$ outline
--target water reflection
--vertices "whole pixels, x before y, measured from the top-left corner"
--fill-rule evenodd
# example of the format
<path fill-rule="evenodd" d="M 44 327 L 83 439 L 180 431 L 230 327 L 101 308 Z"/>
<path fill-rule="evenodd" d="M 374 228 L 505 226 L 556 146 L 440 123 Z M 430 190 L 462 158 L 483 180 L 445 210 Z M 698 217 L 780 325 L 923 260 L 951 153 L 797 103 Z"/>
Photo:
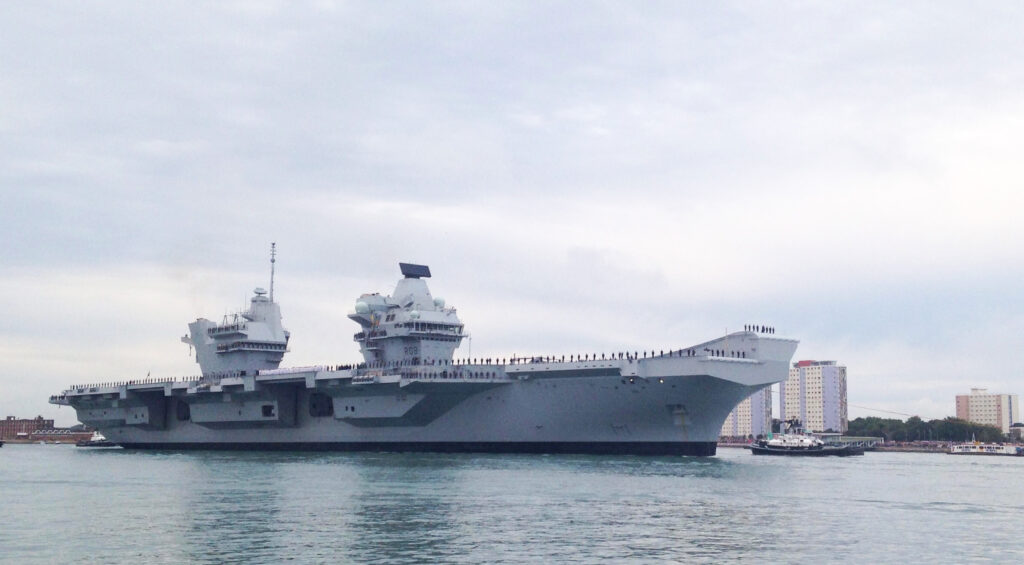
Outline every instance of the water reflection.
<path fill-rule="evenodd" d="M 179 462 L 177 500 L 165 502 L 166 510 L 180 522 L 171 529 L 180 531 L 181 547 L 188 561 L 197 563 L 278 562 L 293 559 L 297 551 L 309 559 L 331 561 L 367 561 L 385 558 L 392 562 L 421 561 L 425 556 L 444 557 L 460 544 L 452 542 L 454 518 L 449 496 L 458 490 L 459 472 L 472 460 L 455 456 L 384 454 L 262 453 L 208 452 L 180 453 L 145 452 L 131 456 Z"/>
<path fill-rule="evenodd" d="M 984 462 L 923 454 L 870 454 L 855 461 L 811 461 L 782 458 L 757 458 L 742 452 L 724 452 L 714 459 L 565 456 L 191 452 L 94 452 L 49 446 L 5 447 L 0 457 L 0 499 L 9 527 L 0 531 L 0 561 L 16 563 L 88 562 L 107 563 L 451 562 L 455 563 L 640 561 L 710 562 L 754 560 L 776 562 L 1020 560 L 1021 554 L 1012 529 L 991 528 L 991 523 L 1011 523 L 1024 500 L 1014 489 L 977 489 L 977 484 L 1014 484 L 1022 460 Z M 54 531 L 60 531 L 61 543 L 53 543 Z"/>
<path fill-rule="evenodd" d="M 353 500 L 352 519 L 347 523 L 349 544 L 345 549 L 345 558 L 360 562 L 386 559 L 391 562 L 426 562 L 444 560 L 453 554 L 461 544 L 456 528 L 453 499 L 461 489 L 462 474 L 472 459 L 458 456 L 434 454 L 376 454 L 353 459 L 352 463 L 361 480 L 359 493 Z"/>
<path fill-rule="evenodd" d="M 185 522 L 184 535 L 189 542 L 185 545 L 188 558 L 193 562 L 231 562 L 246 557 L 274 555 L 279 543 L 277 539 L 282 499 L 280 472 L 283 463 L 272 458 L 245 455 L 228 457 L 217 453 L 188 454 L 192 462 L 191 475 L 183 484 L 185 492 L 183 510 L 179 515 Z"/>

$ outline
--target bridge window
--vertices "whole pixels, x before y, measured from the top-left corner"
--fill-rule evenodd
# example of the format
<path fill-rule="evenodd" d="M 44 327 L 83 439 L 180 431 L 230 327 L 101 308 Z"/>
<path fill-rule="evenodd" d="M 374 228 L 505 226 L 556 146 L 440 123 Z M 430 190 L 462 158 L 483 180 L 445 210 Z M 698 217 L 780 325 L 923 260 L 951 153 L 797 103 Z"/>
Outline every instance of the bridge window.
<path fill-rule="evenodd" d="M 262 417 L 275 417 L 274 410 L 274 405 L 270 404 L 262 405 Z"/>

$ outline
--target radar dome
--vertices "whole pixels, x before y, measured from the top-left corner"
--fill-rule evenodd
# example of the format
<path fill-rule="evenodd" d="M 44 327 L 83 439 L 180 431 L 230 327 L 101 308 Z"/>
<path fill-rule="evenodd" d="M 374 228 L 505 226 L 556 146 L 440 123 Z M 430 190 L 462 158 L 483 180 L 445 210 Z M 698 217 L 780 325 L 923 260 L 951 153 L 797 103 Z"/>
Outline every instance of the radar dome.
<path fill-rule="evenodd" d="M 355 310 L 357 314 L 365 315 L 365 314 L 369 313 L 370 309 L 367 303 L 362 301 L 358 301 L 355 306 Z"/>
<path fill-rule="evenodd" d="M 445 300 L 443 298 L 437 297 L 435 298 L 434 299 L 434 304 L 436 308 L 444 308 L 445 304 Z"/>
<path fill-rule="evenodd" d="M 419 319 L 420 315 L 419 311 L 415 310 L 414 310 L 409 313 L 409 317 L 412 319 Z"/>

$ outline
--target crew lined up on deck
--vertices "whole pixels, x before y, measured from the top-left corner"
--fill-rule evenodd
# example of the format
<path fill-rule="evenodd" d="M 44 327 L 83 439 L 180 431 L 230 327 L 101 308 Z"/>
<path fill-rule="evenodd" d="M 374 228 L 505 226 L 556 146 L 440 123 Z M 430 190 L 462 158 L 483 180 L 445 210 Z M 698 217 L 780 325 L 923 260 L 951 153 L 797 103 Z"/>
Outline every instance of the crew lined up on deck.
<path fill-rule="evenodd" d="M 745 351 L 735 351 L 731 350 L 729 351 L 714 349 L 704 348 L 704 351 L 708 353 L 709 356 L 723 357 L 746 358 Z"/>
<path fill-rule="evenodd" d="M 770 326 L 760 325 L 744 325 L 744 331 L 749 331 L 762 333 L 769 334 L 775 334 L 775 328 Z"/>
<path fill-rule="evenodd" d="M 451 366 L 474 365 L 513 365 L 531 363 L 547 363 L 588 362 L 614 360 L 633 360 L 661 357 L 697 357 L 697 349 L 682 349 L 681 350 L 659 351 L 653 350 L 649 351 L 619 352 L 608 354 L 603 353 L 577 354 L 554 356 L 549 355 L 520 357 L 515 355 L 510 358 L 473 358 L 448 360 L 444 359 L 425 359 L 421 361 L 408 360 L 396 361 L 380 361 L 328 367 L 328 370 L 336 370 L 403 367 L 412 366 Z M 724 350 L 715 350 L 704 348 L 706 354 L 715 356 L 745 358 L 745 352 L 739 351 L 732 351 L 727 354 Z"/>
<path fill-rule="evenodd" d="M 428 359 L 417 362 L 411 360 L 346 364 L 295 369 L 336 371 L 395 368 L 402 367 L 481 365 L 512 365 L 532 363 L 544 363 L 587 362 L 614 360 L 627 360 L 631 362 L 640 359 L 660 357 L 698 357 L 696 349 L 682 349 L 665 351 L 621 352 L 606 354 L 602 353 L 599 358 L 597 353 L 583 354 L 574 354 L 567 356 L 539 356 L 502 358 Z M 244 371 L 215 372 L 208 375 L 179 378 L 150 378 L 71 386 L 72 389 L 94 388 L 170 382 L 197 382 L 202 380 L 217 381 L 223 378 L 244 376 Z M 706 356 L 746 358 L 746 351 L 720 350 L 706 347 L 702 349 Z M 772 333 L 774 328 L 759 326 L 747 326 L 748 331 L 762 331 Z M 257 369 L 256 374 L 277 374 L 279 370 L 262 371 Z"/>
<path fill-rule="evenodd" d="M 407 366 L 424 366 L 443 365 L 447 366 L 478 365 L 512 365 L 537 363 L 593 362 L 597 361 L 620 360 L 634 361 L 640 359 L 663 357 L 696 357 L 698 353 L 696 349 L 683 349 L 679 350 L 659 351 L 653 350 L 649 351 L 619 352 L 608 354 L 603 353 L 577 354 L 554 356 L 547 355 L 522 357 L 514 355 L 510 358 L 476 358 L 445 360 L 441 359 L 428 359 L 417 362 L 410 360 L 384 362 L 382 361 L 356 364 L 355 369 L 400 367 Z M 746 358 L 746 351 L 731 351 L 712 349 L 706 347 L 702 350 L 709 356 Z M 339 366 L 339 369 L 344 369 L 348 366 Z"/>

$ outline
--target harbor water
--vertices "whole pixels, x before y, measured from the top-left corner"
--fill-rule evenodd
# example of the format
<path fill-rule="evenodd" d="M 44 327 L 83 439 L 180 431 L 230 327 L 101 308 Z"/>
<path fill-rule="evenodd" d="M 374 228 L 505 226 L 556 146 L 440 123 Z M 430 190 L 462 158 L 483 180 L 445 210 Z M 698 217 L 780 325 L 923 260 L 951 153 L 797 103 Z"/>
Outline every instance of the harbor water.
<path fill-rule="evenodd" d="M 159 452 L 77 448 L 65 445 L 7 445 L 0 449 L 0 562 L 5 563 L 557 563 L 770 562 L 775 563 L 1020 562 L 1024 553 L 1019 517 L 1024 506 L 1024 458 L 877 452 L 850 458 L 756 457 L 741 449 L 720 448 L 713 458 L 364 453 Z"/>

